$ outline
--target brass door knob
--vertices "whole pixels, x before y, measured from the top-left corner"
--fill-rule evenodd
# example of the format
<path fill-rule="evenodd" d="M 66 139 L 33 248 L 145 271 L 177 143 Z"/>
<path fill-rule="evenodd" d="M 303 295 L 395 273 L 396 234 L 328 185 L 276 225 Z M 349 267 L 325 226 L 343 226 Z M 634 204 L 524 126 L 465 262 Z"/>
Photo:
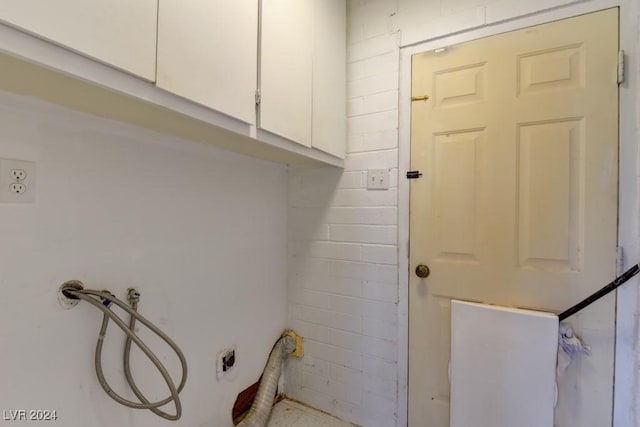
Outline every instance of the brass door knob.
<path fill-rule="evenodd" d="M 430 272 L 430 270 L 428 266 L 421 264 L 416 267 L 415 272 L 417 276 L 421 278 L 425 278 L 429 276 Z"/>

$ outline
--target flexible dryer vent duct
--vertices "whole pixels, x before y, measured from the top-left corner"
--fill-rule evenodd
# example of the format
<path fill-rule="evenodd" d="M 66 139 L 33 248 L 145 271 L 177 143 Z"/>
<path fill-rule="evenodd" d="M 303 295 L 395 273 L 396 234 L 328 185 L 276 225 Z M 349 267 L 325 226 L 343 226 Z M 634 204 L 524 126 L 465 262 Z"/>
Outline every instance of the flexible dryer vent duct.
<path fill-rule="evenodd" d="M 292 331 L 285 331 L 282 336 L 276 343 L 271 352 L 263 373 L 262 377 L 256 397 L 245 419 L 235 427 L 265 427 L 269 418 L 273 404 L 278 382 L 281 372 L 282 362 L 288 356 L 301 357 L 303 353 L 302 348 L 302 341 L 300 337 Z"/>

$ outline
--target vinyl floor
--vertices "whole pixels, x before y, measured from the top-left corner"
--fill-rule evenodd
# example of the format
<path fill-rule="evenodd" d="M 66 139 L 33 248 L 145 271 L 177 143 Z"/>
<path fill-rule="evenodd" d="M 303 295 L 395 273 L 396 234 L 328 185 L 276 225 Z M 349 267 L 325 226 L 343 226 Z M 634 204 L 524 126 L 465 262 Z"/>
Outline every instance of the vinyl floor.
<path fill-rule="evenodd" d="M 297 402 L 289 400 L 283 400 L 274 406 L 268 425 L 268 427 L 356 427 L 352 424 L 346 422 L 327 414 Z"/>

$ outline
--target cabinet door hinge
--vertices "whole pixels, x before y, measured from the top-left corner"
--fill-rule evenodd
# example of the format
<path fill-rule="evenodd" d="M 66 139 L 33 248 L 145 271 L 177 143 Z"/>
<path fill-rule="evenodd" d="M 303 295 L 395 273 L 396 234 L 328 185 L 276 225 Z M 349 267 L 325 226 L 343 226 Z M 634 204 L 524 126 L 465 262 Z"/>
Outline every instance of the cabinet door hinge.
<path fill-rule="evenodd" d="M 260 105 L 261 103 L 261 93 L 259 89 L 255 91 L 255 103 L 256 105 Z"/>
<path fill-rule="evenodd" d="M 620 50 L 618 53 L 617 77 L 617 82 L 619 85 L 625 82 L 625 54 L 624 50 Z"/>

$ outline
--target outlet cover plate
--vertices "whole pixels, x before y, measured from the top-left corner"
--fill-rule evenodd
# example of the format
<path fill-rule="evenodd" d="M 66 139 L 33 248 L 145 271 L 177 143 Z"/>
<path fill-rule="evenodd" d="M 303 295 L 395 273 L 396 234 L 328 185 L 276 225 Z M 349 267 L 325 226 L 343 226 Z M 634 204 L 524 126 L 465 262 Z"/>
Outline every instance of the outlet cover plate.
<path fill-rule="evenodd" d="M 217 354 L 216 367 L 216 377 L 218 381 L 219 381 L 230 374 L 234 373 L 235 369 L 234 369 L 237 364 L 237 349 L 235 345 L 221 351 Z M 232 365 L 225 368 L 225 358 L 233 352 L 234 361 Z"/>
<path fill-rule="evenodd" d="M 390 174 L 389 169 L 368 169 L 367 172 L 367 190 L 388 190 L 389 186 Z"/>
<path fill-rule="evenodd" d="M 0 158 L 0 203 L 35 203 L 36 187 L 36 164 L 32 161 L 9 159 Z"/>

